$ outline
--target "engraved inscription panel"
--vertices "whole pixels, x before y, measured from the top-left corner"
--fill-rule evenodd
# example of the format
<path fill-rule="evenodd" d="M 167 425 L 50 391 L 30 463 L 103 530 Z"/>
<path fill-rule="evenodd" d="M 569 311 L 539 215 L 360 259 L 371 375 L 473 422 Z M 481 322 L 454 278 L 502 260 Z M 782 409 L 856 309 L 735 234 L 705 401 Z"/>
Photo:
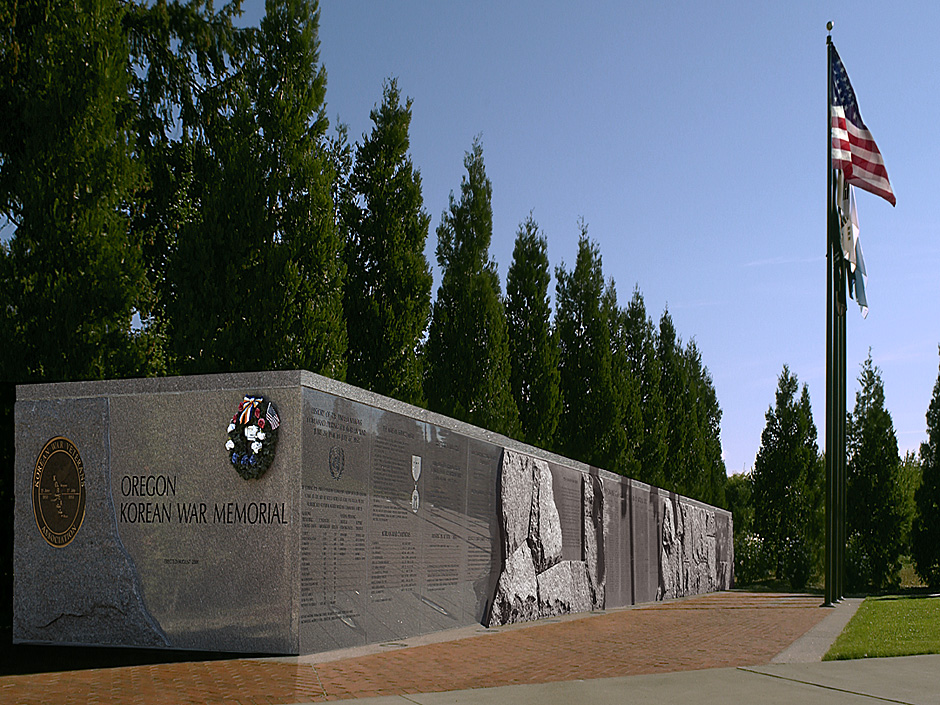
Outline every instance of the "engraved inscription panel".
<path fill-rule="evenodd" d="M 655 596 L 649 593 L 648 572 L 655 564 L 655 559 L 652 555 L 652 541 L 650 529 L 651 520 L 650 505 L 650 486 L 634 482 L 632 495 L 633 564 L 632 576 L 633 588 L 633 604 L 652 601 Z"/>
<path fill-rule="evenodd" d="M 368 630 L 366 623 L 371 514 L 373 510 L 371 454 L 375 427 L 375 415 L 372 409 L 329 394 L 303 390 L 303 436 L 300 551 L 300 626 L 302 651 L 341 648 L 366 643 Z"/>
<path fill-rule="evenodd" d="M 582 489 L 582 473 L 575 469 L 549 463 L 553 481 L 552 487 L 556 506 L 558 510 L 562 536 L 562 560 L 579 561 L 583 559 L 582 550 L 583 512 Z"/>
<path fill-rule="evenodd" d="M 483 619 L 499 569 L 499 539 L 495 497 L 500 448 L 417 419 L 308 389 L 304 391 L 304 427 L 301 552 L 301 651 L 308 652 L 373 643 L 469 624 Z"/>
<path fill-rule="evenodd" d="M 623 593 L 623 554 L 625 543 L 623 530 L 625 522 L 621 521 L 622 502 L 620 497 L 626 495 L 627 483 L 622 479 L 615 480 L 603 479 L 602 483 L 604 495 L 604 520 L 607 531 L 605 546 L 606 576 L 605 603 L 607 607 L 623 606 L 624 602 Z"/>

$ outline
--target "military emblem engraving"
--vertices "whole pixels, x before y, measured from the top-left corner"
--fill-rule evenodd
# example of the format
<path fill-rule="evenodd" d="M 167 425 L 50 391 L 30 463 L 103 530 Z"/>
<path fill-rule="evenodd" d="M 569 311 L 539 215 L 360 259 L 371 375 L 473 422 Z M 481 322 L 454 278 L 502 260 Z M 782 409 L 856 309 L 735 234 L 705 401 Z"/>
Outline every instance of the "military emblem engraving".
<path fill-rule="evenodd" d="M 41 451 L 35 465 L 32 494 L 34 515 L 40 533 L 49 545 L 58 548 L 67 546 L 74 538 L 82 524 L 85 512 L 85 479 L 83 463 L 77 448 L 68 438 L 57 437 L 48 441 Z"/>
<path fill-rule="evenodd" d="M 414 488 L 411 500 L 412 512 L 417 513 L 420 506 L 420 499 L 417 484 L 421 474 L 422 461 L 421 456 L 413 455 L 412 458 L 412 474 L 414 481 Z"/>
<path fill-rule="evenodd" d="M 329 453 L 329 467 L 332 478 L 338 480 L 342 475 L 344 471 L 345 461 L 345 456 L 344 451 L 341 447 L 335 446 L 331 446 Z"/>

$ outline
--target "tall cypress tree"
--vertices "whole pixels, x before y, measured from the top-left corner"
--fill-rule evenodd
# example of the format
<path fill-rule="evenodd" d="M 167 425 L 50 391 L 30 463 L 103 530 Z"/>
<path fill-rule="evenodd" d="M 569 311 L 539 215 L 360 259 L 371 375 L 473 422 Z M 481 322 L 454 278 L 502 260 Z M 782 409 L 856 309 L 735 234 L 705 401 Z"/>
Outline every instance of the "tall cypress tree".
<path fill-rule="evenodd" d="M 133 160 L 134 137 L 128 88 L 130 78 L 128 41 L 123 28 L 125 8 L 118 0 L 78 0 L 74 2 L 38 2 L 26 0 L 5 8 L 0 45 L 0 105 L 4 105 L 0 129 L 0 210 L 15 226 L 6 265 L 7 295 L 3 304 L 10 329 L 3 355 L 16 380 L 86 379 L 140 372 L 142 365 L 131 329 L 132 317 L 147 289 L 139 242 L 129 227 L 127 212 L 140 184 L 140 173 Z"/>
<path fill-rule="evenodd" d="M 912 530 L 912 554 L 917 571 L 921 578 L 933 588 L 940 586 L 940 373 L 938 376 L 926 416 L 928 437 L 926 442 L 921 444 L 920 453 L 922 483 L 915 493 L 916 513 Z"/>
<path fill-rule="evenodd" d="M 437 260 L 442 272 L 442 281 L 433 307 L 426 352 L 425 394 L 431 409 L 506 435 L 515 435 L 518 431 L 518 411 L 511 394 L 508 332 L 495 261 L 489 259 L 489 247 L 492 235 L 492 185 L 485 172 L 481 139 L 476 138 L 464 161 L 467 173 L 462 180 L 459 202 L 451 192 L 449 209 L 443 213 L 438 230 Z"/>
<path fill-rule="evenodd" d="M 722 456 L 720 433 L 721 412 L 711 375 L 703 362 L 698 347 L 693 338 L 687 345 L 683 354 L 683 360 L 686 367 L 689 387 L 685 396 L 690 408 L 691 430 L 692 441 L 689 445 L 688 455 L 689 459 L 683 492 L 702 501 L 724 507 L 725 499 L 726 470 Z"/>
<path fill-rule="evenodd" d="M 636 479 L 662 488 L 665 483 L 665 465 L 667 453 L 666 434 L 666 415 L 661 388 L 661 365 L 656 353 L 657 337 L 654 321 L 647 314 L 644 300 L 639 289 L 635 287 L 633 295 L 625 311 L 624 327 L 626 338 L 626 345 L 633 374 L 639 385 L 639 401 L 642 417 L 642 433 L 636 452 L 640 472 Z"/>
<path fill-rule="evenodd" d="M 416 350 L 429 322 L 432 278 L 424 252 L 430 220 L 423 208 L 420 174 L 415 170 L 408 154 L 412 101 L 408 100 L 402 106 L 397 82 L 393 79 L 385 84 L 382 105 L 371 112 L 374 128 L 358 147 L 350 186 L 358 201 L 351 201 L 343 214 L 348 233 L 346 248 L 347 278 L 344 301 L 349 342 L 347 382 L 414 404 L 423 404 L 422 375 Z"/>
<path fill-rule="evenodd" d="M 609 324 L 603 300 L 605 288 L 600 251 L 596 244 L 588 239 L 587 228 L 582 222 L 577 256 L 574 268 L 570 273 L 562 266 L 556 269 L 556 324 L 559 336 L 561 393 L 563 404 L 558 436 L 560 450 L 570 457 L 616 472 L 622 472 L 626 464 L 627 442 L 623 427 L 613 375 Z"/>
<path fill-rule="evenodd" d="M 180 289 L 171 267 L 180 233 L 198 232 L 202 216 L 201 199 L 204 185 L 195 172 L 197 160 L 207 148 L 204 131 L 209 112 L 220 109 L 219 103 L 204 99 L 234 72 L 236 61 L 233 55 L 235 45 L 249 41 L 250 31 L 234 29 L 232 18 L 239 11 L 236 3 L 225 5 L 219 10 L 199 4 L 173 2 L 129 3 L 125 21 L 131 52 L 131 93 L 135 106 L 134 126 L 138 136 L 136 158 L 146 177 L 131 212 L 132 227 L 142 238 L 144 259 L 152 287 L 141 306 L 142 342 L 146 345 L 155 373 L 181 369 L 172 360 L 169 332 L 169 313 Z M 210 280 L 225 284 L 211 268 L 205 274 Z M 206 297 L 206 307 L 212 307 L 217 297 Z M 189 291 L 184 282 L 183 297 Z"/>
<path fill-rule="evenodd" d="M 231 60 L 233 70 L 198 96 L 201 111 L 194 131 L 192 201 L 197 217 L 183 224 L 167 270 L 172 292 L 166 305 L 178 369 L 182 372 L 303 368 L 342 380 L 345 375 L 346 332 L 341 299 L 344 276 L 343 243 L 332 200 L 335 173 L 325 132 L 329 124 L 325 116 L 326 72 L 318 63 L 318 8 L 312 0 L 269 0 L 259 29 L 243 31 Z"/>
<path fill-rule="evenodd" d="M 644 473 L 640 458 L 644 435 L 643 429 L 644 423 L 641 405 L 641 381 L 634 371 L 630 353 L 628 319 L 626 311 L 618 305 L 615 283 L 611 277 L 606 286 L 602 300 L 602 307 L 607 320 L 610 333 L 611 357 L 611 370 L 616 400 L 610 412 L 618 414 L 618 422 L 623 432 L 624 450 L 620 458 L 620 463 L 616 471 L 630 477 L 642 480 Z"/>
<path fill-rule="evenodd" d="M 677 339 L 676 331 L 670 314 L 667 307 L 660 318 L 657 353 L 660 370 L 660 392 L 663 400 L 666 423 L 666 457 L 664 465 L 664 488 L 679 491 L 683 488 L 687 474 L 688 459 L 687 450 L 689 444 L 690 424 L 687 415 L 687 392 L 689 385 L 682 359 L 681 340 Z"/>
<path fill-rule="evenodd" d="M 265 182 L 265 204 L 274 215 L 269 234 L 276 246 L 267 268 L 266 288 L 260 292 L 267 314 L 259 323 L 259 329 L 271 321 L 271 335 L 282 337 L 261 360 L 267 366 L 282 368 L 304 368 L 338 379 L 345 379 L 347 338 L 342 302 L 345 273 L 342 233 L 336 221 L 332 196 L 336 176 L 329 153 L 328 122 L 325 112 L 326 70 L 319 62 L 319 10 L 317 0 L 268 0 L 260 31 L 260 51 L 251 55 L 253 74 L 257 76 L 256 116 L 265 145 L 261 152 Z"/>
<path fill-rule="evenodd" d="M 897 583 L 900 568 L 902 518 L 899 506 L 899 459 L 897 441 L 891 417 L 884 405 L 884 390 L 879 368 L 875 367 L 870 354 L 862 365 L 855 407 L 847 420 L 846 519 L 847 546 L 846 551 L 846 582 L 849 589 L 882 589 Z"/>
<path fill-rule="evenodd" d="M 540 232 L 531 214 L 518 228 L 512 260 L 507 276 L 506 314 L 509 331 L 512 394 L 519 411 L 521 436 L 524 441 L 539 447 L 552 449 L 561 409 L 559 382 L 557 337 L 551 326 L 551 311 L 548 292 L 550 277 L 546 238 Z"/>

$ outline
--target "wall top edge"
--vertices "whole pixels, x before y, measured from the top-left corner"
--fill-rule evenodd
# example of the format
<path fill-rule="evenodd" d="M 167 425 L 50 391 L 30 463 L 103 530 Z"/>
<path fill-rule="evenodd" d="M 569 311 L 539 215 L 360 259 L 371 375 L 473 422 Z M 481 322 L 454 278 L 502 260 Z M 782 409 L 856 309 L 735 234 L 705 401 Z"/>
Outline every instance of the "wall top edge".
<path fill-rule="evenodd" d="M 73 399 L 109 396 L 130 396 L 142 394 L 167 394 L 200 391 L 250 390 L 257 388 L 271 388 L 300 386 L 301 370 L 273 371 L 229 373 L 167 377 L 132 378 L 88 381 L 43 383 L 16 385 L 16 401 L 37 401 L 59 399 Z"/>
<path fill-rule="evenodd" d="M 229 391 L 248 392 L 276 388 L 305 388 L 346 398 L 364 405 L 403 415 L 456 432 L 469 437 L 553 463 L 576 469 L 585 474 L 592 474 L 611 482 L 628 482 L 637 487 L 655 490 L 698 506 L 713 509 L 720 513 L 731 515 L 728 511 L 708 504 L 651 486 L 645 483 L 556 454 L 446 416 L 304 370 L 245 372 L 167 377 L 134 378 L 90 381 L 25 384 L 16 386 L 16 402 L 19 406 L 22 402 L 158 394 L 173 394 L 204 391 Z"/>

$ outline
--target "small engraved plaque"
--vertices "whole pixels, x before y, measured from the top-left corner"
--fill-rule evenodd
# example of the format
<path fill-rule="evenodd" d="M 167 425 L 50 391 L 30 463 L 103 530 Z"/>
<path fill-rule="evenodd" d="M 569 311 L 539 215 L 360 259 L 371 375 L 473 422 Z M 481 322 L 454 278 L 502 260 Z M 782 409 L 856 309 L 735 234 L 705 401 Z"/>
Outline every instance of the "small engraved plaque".
<path fill-rule="evenodd" d="M 422 460 L 421 456 L 412 455 L 412 475 L 416 484 L 419 479 L 421 474 L 422 464 Z"/>
<path fill-rule="evenodd" d="M 71 441 L 63 437 L 56 437 L 47 442 L 37 458 L 34 474 L 32 495 L 34 515 L 39 531 L 48 544 L 57 548 L 65 547 L 73 540 L 83 522 L 85 511 L 85 479 L 83 463 L 77 448 Z"/>

